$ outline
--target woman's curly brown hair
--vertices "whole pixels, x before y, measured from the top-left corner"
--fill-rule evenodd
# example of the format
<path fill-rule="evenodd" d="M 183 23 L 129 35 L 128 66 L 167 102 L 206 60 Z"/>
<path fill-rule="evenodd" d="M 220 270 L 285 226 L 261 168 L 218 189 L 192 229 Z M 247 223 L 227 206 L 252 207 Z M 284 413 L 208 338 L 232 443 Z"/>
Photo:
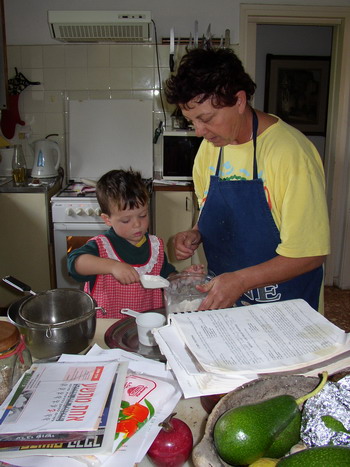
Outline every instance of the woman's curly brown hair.
<path fill-rule="evenodd" d="M 238 91 L 245 91 L 248 102 L 253 97 L 256 87 L 256 85 L 247 73 L 246 73 L 240 60 L 231 49 L 210 49 L 206 50 L 197 48 L 190 51 L 181 60 L 177 73 L 169 78 L 165 84 L 165 94 L 169 103 L 178 105 L 181 104 L 184 108 L 188 108 L 187 104 L 195 98 L 199 104 L 210 98 L 214 107 L 219 107 L 232 106 L 236 104 L 237 99 L 236 95 Z"/>

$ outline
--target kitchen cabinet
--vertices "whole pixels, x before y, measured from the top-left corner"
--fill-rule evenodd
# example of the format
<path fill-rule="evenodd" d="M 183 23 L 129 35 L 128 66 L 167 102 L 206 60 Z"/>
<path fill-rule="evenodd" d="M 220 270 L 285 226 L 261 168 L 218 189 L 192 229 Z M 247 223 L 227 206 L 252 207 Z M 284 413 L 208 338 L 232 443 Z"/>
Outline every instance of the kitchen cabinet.
<path fill-rule="evenodd" d="M 0 192 L 0 210 L 2 218 L 0 233 L 1 252 L 0 257 L 0 277 L 11 275 L 30 285 L 33 291 L 41 291 L 53 288 L 55 281 L 53 273 L 53 249 L 51 237 L 48 193 Z M 7 308 L 9 304 L 23 297 L 22 293 L 0 281 L 0 308 Z"/>
<path fill-rule="evenodd" d="M 167 186 L 168 187 L 156 187 L 153 196 L 153 233 L 163 239 L 169 261 L 180 271 L 192 264 L 202 264 L 206 265 L 205 257 L 202 245 L 197 249 L 193 257 L 186 260 L 180 261 L 176 260 L 172 243 L 174 235 L 181 231 L 189 230 L 195 223 L 198 217 L 199 211 L 196 196 L 192 188 L 182 186 L 175 189 Z"/>
<path fill-rule="evenodd" d="M 7 69 L 6 48 L 6 41 L 5 26 L 4 9 L 3 0 L 0 0 L 0 110 L 7 108 L 7 81 L 8 83 L 7 74 Z"/>

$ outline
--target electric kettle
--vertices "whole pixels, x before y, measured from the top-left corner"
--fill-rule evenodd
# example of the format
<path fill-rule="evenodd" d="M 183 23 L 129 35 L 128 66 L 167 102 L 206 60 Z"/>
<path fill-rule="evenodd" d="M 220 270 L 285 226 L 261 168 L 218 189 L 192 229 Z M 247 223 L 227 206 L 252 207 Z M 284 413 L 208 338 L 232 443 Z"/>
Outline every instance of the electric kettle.
<path fill-rule="evenodd" d="M 58 170 L 61 158 L 60 148 L 56 142 L 47 139 L 34 142 L 34 162 L 31 174 L 32 178 L 49 178 L 54 177 L 58 175 Z"/>

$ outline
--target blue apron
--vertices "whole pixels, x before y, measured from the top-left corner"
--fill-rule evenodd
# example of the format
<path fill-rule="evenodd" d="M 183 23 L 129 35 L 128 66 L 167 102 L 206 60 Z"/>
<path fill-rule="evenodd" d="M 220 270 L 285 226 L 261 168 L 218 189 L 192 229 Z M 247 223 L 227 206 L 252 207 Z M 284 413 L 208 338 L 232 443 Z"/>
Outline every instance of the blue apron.
<path fill-rule="evenodd" d="M 256 149 L 258 121 L 255 111 L 253 111 L 253 144 L 254 148 L 253 175 L 253 180 L 238 180 L 232 181 L 220 180 L 219 175 L 222 153 L 221 147 L 215 175 L 211 176 L 208 195 L 200 216 L 198 224 L 208 265 L 208 270 L 218 275 L 263 263 L 277 256 L 276 249 L 280 242 L 280 236 L 267 202 L 262 179 L 258 178 L 257 172 Z M 320 290 L 323 278 L 323 267 L 321 266 L 313 270 L 280 284 L 275 284 L 251 290 L 242 295 L 235 304 L 238 306 L 279 301 L 299 298 L 304 298 L 316 311 L 318 307 Z"/>

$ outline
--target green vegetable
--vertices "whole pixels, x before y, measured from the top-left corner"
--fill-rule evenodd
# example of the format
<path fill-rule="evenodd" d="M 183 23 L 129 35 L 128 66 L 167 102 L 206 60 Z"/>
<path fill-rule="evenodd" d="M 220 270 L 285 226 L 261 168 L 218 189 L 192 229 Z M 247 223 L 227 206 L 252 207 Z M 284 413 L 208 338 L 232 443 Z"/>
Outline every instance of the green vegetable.
<path fill-rule="evenodd" d="M 264 452 L 264 457 L 273 458 L 280 458 L 289 452 L 292 447 L 300 441 L 300 436 L 301 420 L 302 416 L 300 411 L 298 411 L 292 420 L 287 426 L 276 438 L 266 452 Z"/>
<path fill-rule="evenodd" d="M 350 431 L 346 429 L 342 423 L 338 420 L 329 415 L 324 415 L 326 416 L 322 416 L 321 418 L 327 428 L 331 429 L 336 432 L 343 432 L 349 434 L 350 434 Z"/>
<path fill-rule="evenodd" d="M 229 410 L 219 417 L 214 427 L 213 435 L 215 448 L 222 459 L 229 464 L 234 465 L 245 465 L 250 464 L 262 457 L 266 457 L 266 454 L 273 443 L 277 438 L 297 416 L 300 412 L 298 406 L 321 390 L 327 381 L 327 373 L 324 371 L 322 380 L 319 386 L 312 392 L 296 400 L 293 396 L 287 395 L 278 396 L 255 404 L 237 407 Z"/>
<path fill-rule="evenodd" d="M 276 467 L 343 467 L 350 466 L 350 448 L 343 446 L 323 446 L 303 450 L 279 460 Z"/>

